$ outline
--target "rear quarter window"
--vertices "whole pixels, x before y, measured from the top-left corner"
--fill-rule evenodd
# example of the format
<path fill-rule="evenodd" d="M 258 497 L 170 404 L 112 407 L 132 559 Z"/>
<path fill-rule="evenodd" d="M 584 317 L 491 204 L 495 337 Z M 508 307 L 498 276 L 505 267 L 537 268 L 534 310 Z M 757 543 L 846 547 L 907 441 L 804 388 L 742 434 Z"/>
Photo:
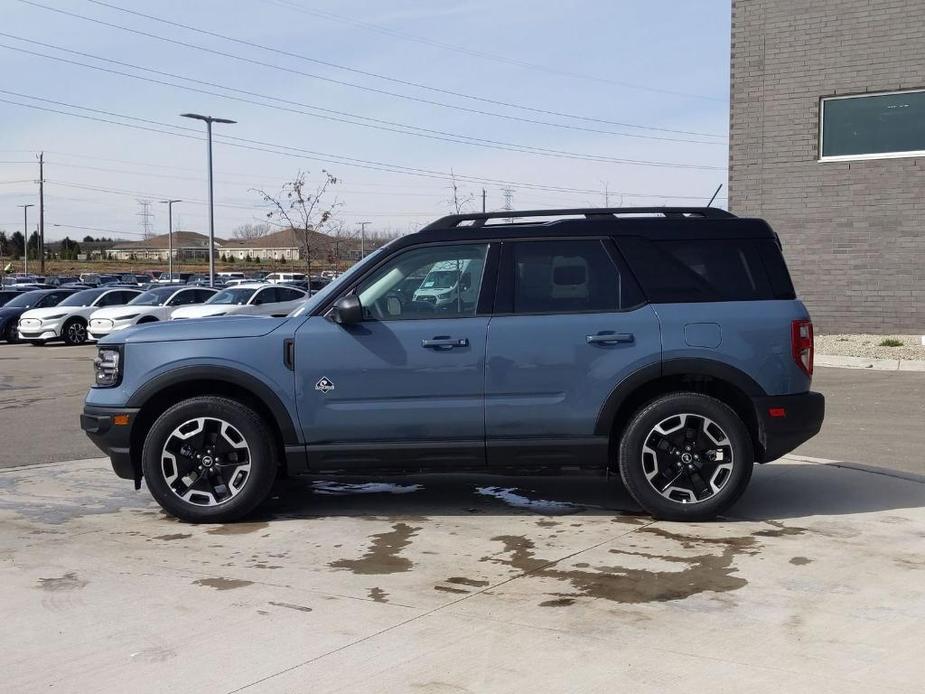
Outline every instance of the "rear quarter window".
<path fill-rule="evenodd" d="M 618 240 L 618 244 L 650 301 L 656 303 L 765 300 L 774 299 L 795 299 L 794 290 L 778 246 L 770 239 L 688 239 L 654 240 L 639 238 L 623 238 Z"/>

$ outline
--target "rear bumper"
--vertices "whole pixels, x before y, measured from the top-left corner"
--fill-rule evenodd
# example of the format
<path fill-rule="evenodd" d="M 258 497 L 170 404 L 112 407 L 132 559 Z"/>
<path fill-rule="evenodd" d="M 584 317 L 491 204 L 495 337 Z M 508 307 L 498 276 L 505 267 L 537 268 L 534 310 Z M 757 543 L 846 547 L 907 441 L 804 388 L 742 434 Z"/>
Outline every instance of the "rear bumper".
<path fill-rule="evenodd" d="M 114 471 L 120 478 L 139 480 L 142 472 L 133 464 L 131 452 L 131 430 L 138 412 L 138 408 L 121 408 L 86 406 L 80 417 L 81 427 L 93 443 L 109 457 Z M 128 424 L 115 425 L 113 418 L 117 415 L 127 415 Z"/>
<path fill-rule="evenodd" d="M 790 452 L 819 432 L 824 419 L 825 403 L 823 394 L 812 392 L 793 395 L 753 398 L 756 411 L 760 448 L 758 455 L 759 462 L 770 462 Z"/>

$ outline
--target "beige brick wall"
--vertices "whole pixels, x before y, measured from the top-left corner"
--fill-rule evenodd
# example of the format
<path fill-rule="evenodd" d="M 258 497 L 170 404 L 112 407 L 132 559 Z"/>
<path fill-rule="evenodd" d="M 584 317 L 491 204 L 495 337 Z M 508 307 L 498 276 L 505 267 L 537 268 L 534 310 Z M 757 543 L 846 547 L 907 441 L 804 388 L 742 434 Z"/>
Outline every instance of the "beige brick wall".
<path fill-rule="evenodd" d="M 765 217 L 780 235 L 798 293 L 807 304 L 819 332 L 925 333 L 925 158 L 902 158 L 844 162 L 818 162 L 819 98 L 824 96 L 925 87 L 925 0 L 732 0 L 732 33 L 729 201 L 733 213 Z"/>

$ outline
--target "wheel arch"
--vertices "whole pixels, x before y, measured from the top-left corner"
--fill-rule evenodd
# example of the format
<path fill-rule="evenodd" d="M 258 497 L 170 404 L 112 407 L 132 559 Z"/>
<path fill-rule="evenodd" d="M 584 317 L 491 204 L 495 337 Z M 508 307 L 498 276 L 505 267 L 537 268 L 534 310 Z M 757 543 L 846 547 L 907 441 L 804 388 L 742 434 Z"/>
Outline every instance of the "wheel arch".
<path fill-rule="evenodd" d="M 745 424 L 751 438 L 757 460 L 764 460 L 764 447 L 754 404 L 752 398 L 766 396 L 764 389 L 748 375 L 735 367 L 721 362 L 705 359 L 677 359 L 644 367 L 631 374 L 615 387 L 599 412 L 595 428 L 595 434 L 609 436 L 610 453 L 609 462 L 613 461 L 623 433 L 632 415 L 642 406 L 660 396 L 671 392 L 684 391 L 701 393 L 714 397 L 732 408 Z"/>
<path fill-rule="evenodd" d="M 132 395 L 126 406 L 139 409 L 132 426 L 130 449 L 133 465 L 140 474 L 141 455 L 144 439 L 157 417 L 173 405 L 187 398 L 209 395 L 223 396 L 240 402 L 250 407 L 263 417 L 274 438 L 274 446 L 280 462 L 285 461 L 285 446 L 298 443 L 298 437 L 291 417 L 280 399 L 268 386 L 249 374 L 225 367 L 202 366 L 181 368 L 164 373 L 148 382 Z"/>

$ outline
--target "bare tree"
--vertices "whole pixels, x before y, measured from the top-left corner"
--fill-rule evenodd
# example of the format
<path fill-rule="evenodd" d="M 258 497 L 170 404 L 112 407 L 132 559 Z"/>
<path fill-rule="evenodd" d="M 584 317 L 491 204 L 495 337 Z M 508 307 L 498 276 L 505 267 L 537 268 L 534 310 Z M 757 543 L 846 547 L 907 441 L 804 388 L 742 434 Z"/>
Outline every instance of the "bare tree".
<path fill-rule="evenodd" d="M 269 234 L 272 229 L 271 225 L 266 223 L 258 223 L 256 224 L 244 224 L 239 226 L 232 231 L 232 237 L 236 239 L 245 240 L 252 240 L 260 238 Z"/>
<path fill-rule="evenodd" d="M 459 188 L 454 172 L 451 168 L 450 173 L 450 184 L 451 198 L 446 201 L 451 207 L 456 215 L 464 212 L 466 207 L 470 205 L 474 199 L 474 194 L 470 193 L 462 193 Z"/>
<path fill-rule="evenodd" d="M 313 233 L 322 233 L 331 222 L 335 211 L 340 205 L 336 198 L 329 195 L 329 189 L 338 184 L 338 179 L 326 170 L 322 170 L 322 180 L 312 188 L 306 179 L 308 174 L 300 170 L 294 180 L 284 183 L 279 192 L 274 195 L 260 189 L 254 189 L 269 208 L 265 216 L 269 224 L 282 229 L 290 228 L 297 234 L 305 263 L 307 276 L 311 274 L 312 251 L 311 237 Z"/>

